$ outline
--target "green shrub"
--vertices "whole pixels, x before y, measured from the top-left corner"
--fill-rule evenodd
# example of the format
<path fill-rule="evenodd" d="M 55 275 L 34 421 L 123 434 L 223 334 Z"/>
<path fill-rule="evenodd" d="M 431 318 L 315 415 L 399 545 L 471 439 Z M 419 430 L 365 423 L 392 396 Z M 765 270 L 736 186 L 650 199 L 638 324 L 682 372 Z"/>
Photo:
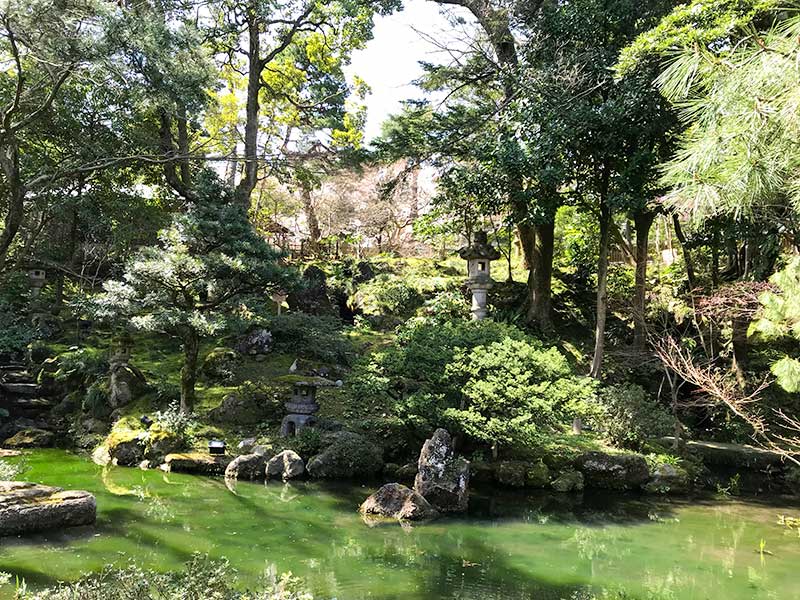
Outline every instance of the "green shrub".
<path fill-rule="evenodd" d="M 316 428 L 306 427 L 297 432 L 295 436 L 289 440 L 286 446 L 302 457 L 304 461 L 308 461 L 313 456 L 319 453 L 322 447 L 322 435 Z"/>
<path fill-rule="evenodd" d="M 424 315 L 440 323 L 452 321 L 461 321 L 470 319 L 470 305 L 464 295 L 458 291 L 444 291 L 438 293 L 430 299 L 426 300 L 422 308 Z"/>
<path fill-rule="evenodd" d="M 364 314 L 374 316 L 388 315 L 401 317 L 412 315 L 422 304 L 422 296 L 417 290 L 401 278 L 388 275 L 380 275 L 358 288 L 351 303 Z"/>
<path fill-rule="evenodd" d="M 202 598 L 206 600 L 313 600 L 312 595 L 304 590 L 299 580 L 289 575 L 276 576 L 266 574 L 254 591 L 244 591 L 235 571 L 226 560 L 211 560 L 207 556 L 195 555 L 182 571 L 165 573 L 142 569 L 132 563 L 125 570 L 107 566 L 99 574 L 87 575 L 73 583 L 62 583 L 55 587 L 38 592 L 28 592 L 24 584 L 17 587 L 16 600 L 138 600 L 156 597 L 160 600 L 182 600 L 188 598 Z"/>
<path fill-rule="evenodd" d="M 238 356 L 236 352 L 230 348 L 218 347 L 211 350 L 204 359 L 200 370 L 202 375 L 206 381 L 211 382 L 230 383 L 235 377 L 235 368 Z"/>
<path fill-rule="evenodd" d="M 350 364 L 354 350 L 351 342 L 343 333 L 343 324 L 338 318 L 316 316 L 298 312 L 273 317 L 267 320 L 264 326 L 272 332 L 274 347 L 277 351 L 327 363 Z"/>
<path fill-rule="evenodd" d="M 0 302 L 0 354 L 20 354 L 24 352 L 29 343 L 33 341 L 36 331 L 30 324 L 24 313 L 11 304 Z"/>
<path fill-rule="evenodd" d="M 54 379 L 61 382 L 74 381 L 79 381 L 86 385 L 90 385 L 98 379 L 107 375 L 109 368 L 109 363 L 105 351 L 95 348 L 73 349 L 59 354 L 56 358 L 58 369 L 54 374 Z"/>
<path fill-rule="evenodd" d="M 675 419 L 667 409 L 648 394 L 642 387 L 635 384 L 627 383 L 605 387 L 601 392 L 601 401 L 605 410 L 599 420 L 610 442 L 621 447 L 639 449 L 646 440 L 673 434 L 675 429 Z"/>
<path fill-rule="evenodd" d="M 165 409 L 154 412 L 154 428 L 158 431 L 164 432 L 169 434 L 180 440 L 186 446 L 191 445 L 193 438 L 190 432 L 197 424 L 193 415 L 185 413 L 181 411 L 179 402 L 173 402 Z"/>
<path fill-rule="evenodd" d="M 445 372 L 446 367 L 453 359 L 457 351 L 508 339 L 517 340 L 527 339 L 525 333 L 513 326 L 486 320 L 482 321 L 458 321 L 441 323 L 431 318 L 418 317 L 410 320 L 398 331 L 397 344 L 388 350 L 374 355 L 377 372 L 393 380 L 409 381 L 426 391 L 451 395 L 459 391 L 450 387 L 450 381 Z"/>
<path fill-rule="evenodd" d="M 107 382 L 103 381 L 98 381 L 88 387 L 82 403 L 82 411 L 98 418 L 103 418 L 107 416 L 111 413 L 111 408 L 109 404 L 109 392 Z"/>
<path fill-rule="evenodd" d="M 574 375 L 566 358 L 555 348 L 546 348 L 538 341 L 506 339 L 468 350 L 459 350 L 445 371 L 455 387 L 461 389 L 463 397 L 460 406 L 447 409 L 444 414 L 445 418 L 473 439 L 489 444 L 496 450 L 499 446 L 525 446 L 534 443 L 541 434 L 564 427 L 576 417 L 588 418 L 597 412 L 598 406 L 595 400 L 595 381 Z"/>

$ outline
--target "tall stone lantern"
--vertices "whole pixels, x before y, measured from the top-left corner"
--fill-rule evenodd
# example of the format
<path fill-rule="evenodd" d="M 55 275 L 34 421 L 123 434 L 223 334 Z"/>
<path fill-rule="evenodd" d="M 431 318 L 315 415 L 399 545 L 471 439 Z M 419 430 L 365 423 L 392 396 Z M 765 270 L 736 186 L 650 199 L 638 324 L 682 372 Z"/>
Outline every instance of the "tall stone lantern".
<path fill-rule="evenodd" d="M 468 286 L 472 294 L 472 306 L 471 311 L 474 320 L 484 320 L 487 315 L 487 305 L 488 291 L 492 288 L 491 271 L 491 262 L 500 258 L 501 254 L 497 249 L 489 245 L 486 231 L 481 230 L 475 233 L 473 243 L 460 249 L 458 252 L 461 258 L 467 261 L 468 273 Z"/>

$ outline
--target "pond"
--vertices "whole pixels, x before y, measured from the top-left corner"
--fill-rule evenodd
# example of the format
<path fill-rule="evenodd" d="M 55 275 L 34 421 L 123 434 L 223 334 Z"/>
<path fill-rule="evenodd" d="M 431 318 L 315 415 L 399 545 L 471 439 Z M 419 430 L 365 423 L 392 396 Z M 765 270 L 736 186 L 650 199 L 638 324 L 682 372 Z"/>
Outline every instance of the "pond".
<path fill-rule="evenodd" d="M 28 537 L 0 539 L 0 570 L 21 576 L 34 588 L 77 577 L 83 572 L 99 570 L 107 563 L 124 565 L 134 558 L 141 566 L 163 570 L 177 569 L 196 552 L 228 558 L 246 582 L 255 583 L 266 568 L 302 576 L 317 598 L 403 600 L 460 599 L 493 600 L 606 598 L 667 599 L 763 599 L 800 600 L 800 536 L 776 523 L 780 514 L 800 515 L 799 504 L 706 499 L 687 501 L 585 494 L 581 496 L 498 492 L 474 495 L 468 517 L 443 519 L 429 525 L 401 528 L 398 524 L 368 528 L 356 513 L 357 506 L 375 488 L 302 483 L 290 485 L 238 483 L 231 491 L 223 480 L 132 469 L 98 467 L 85 458 L 52 449 L 28 454 L 26 480 L 94 492 L 99 506 L 97 527 Z M 0 588 L 0 598 L 9 597 L 13 590 Z"/>

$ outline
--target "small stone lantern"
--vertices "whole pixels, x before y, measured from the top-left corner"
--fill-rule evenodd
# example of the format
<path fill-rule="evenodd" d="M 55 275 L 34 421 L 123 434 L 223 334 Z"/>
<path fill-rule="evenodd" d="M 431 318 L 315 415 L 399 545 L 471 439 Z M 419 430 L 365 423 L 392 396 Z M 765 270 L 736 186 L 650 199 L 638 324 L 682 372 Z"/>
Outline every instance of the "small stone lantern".
<path fill-rule="evenodd" d="M 126 366 L 130 361 L 132 356 L 133 346 L 133 340 L 131 336 L 127 334 L 123 334 L 114 341 L 110 362 L 112 367 L 117 366 Z"/>
<path fill-rule="evenodd" d="M 476 233 L 472 245 L 461 248 L 458 252 L 461 258 L 467 261 L 468 273 L 468 286 L 472 294 L 472 314 L 474 320 L 484 320 L 487 315 L 487 303 L 488 291 L 492 288 L 491 271 L 491 262 L 500 258 L 500 251 L 489 245 L 486 232 L 481 230 Z"/>
<path fill-rule="evenodd" d="M 31 295 L 34 299 L 39 296 L 46 282 L 46 272 L 41 269 L 32 269 L 28 271 L 28 276 L 31 289 Z"/>
<path fill-rule="evenodd" d="M 314 425 L 315 415 L 320 407 L 316 400 L 317 388 L 338 385 L 336 383 L 321 377 L 288 376 L 281 379 L 293 384 L 291 400 L 285 403 L 285 408 L 289 414 L 283 419 L 281 426 L 281 436 L 286 437 L 292 437 L 303 428 Z"/>

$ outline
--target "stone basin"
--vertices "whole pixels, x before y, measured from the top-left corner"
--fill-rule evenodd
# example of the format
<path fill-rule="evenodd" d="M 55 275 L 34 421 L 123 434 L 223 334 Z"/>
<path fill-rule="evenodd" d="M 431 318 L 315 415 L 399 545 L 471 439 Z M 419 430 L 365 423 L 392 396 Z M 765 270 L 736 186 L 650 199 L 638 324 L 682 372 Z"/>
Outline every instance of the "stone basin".
<path fill-rule="evenodd" d="M 85 491 L 66 491 L 61 488 L 16 481 L 0 481 L 0 536 L 27 534 L 46 530 L 89 525 L 94 524 L 96 517 L 96 501 L 93 495 Z"/>

